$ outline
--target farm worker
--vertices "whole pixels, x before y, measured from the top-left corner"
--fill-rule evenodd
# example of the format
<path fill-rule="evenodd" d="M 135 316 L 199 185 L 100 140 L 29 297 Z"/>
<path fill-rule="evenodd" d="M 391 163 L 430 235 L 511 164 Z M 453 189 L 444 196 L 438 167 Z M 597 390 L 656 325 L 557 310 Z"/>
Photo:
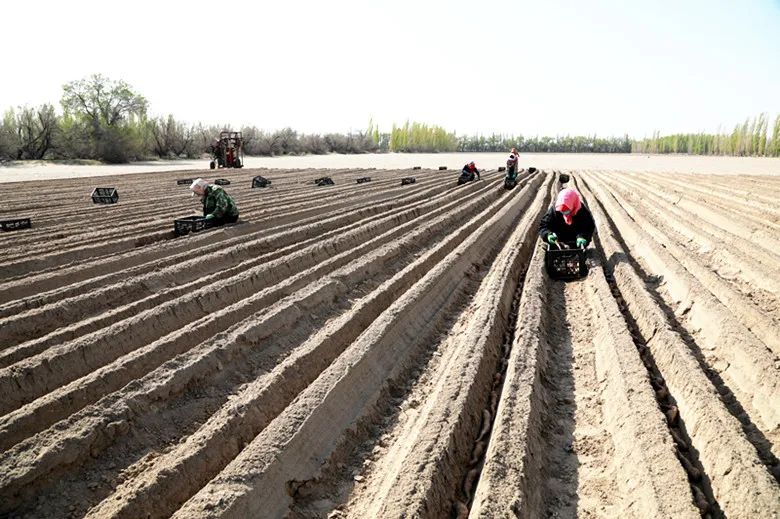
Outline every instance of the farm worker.
<path fill-rule="evenodd" d="M 569 247 L 585 248 L 590 242 L 595 229 L 595 223 L 591 213 L 583 203 L 580 195 L 573 188 L 566 188 L 559 192 L 554 203 L 543 217 L 539 226 L 539 235 L 542 241 L 551 245 L 562 244 Z"/>
<path fill-rule="evenodd" d="M 480 173 L 476 166 L 474 160 L 463 166 L 462 174 L 468 175 L 472 177 L 475 175 L 478 180 L 481 180 Z"/>
<path fill-rule="evenodd" d="M 234 200 L 223 190 L 221 186 L 209 184 L 206 180 L 199 178 L 194 180 L 190 188 L 193 192 L 193 196 L 197 195 L 201 198 L 203 205 L 203 215 L 209 221 L 211 225 L 222 225 L 226 223 L 233 223 L 238 220 L 239 212 Z"/>
<path fill-rule="evenodd" d="M 508 176 L 512 179 L 515 179 L 517 175 L 518 156 L 516 154 L 512 153 L 506 163 Z"/>

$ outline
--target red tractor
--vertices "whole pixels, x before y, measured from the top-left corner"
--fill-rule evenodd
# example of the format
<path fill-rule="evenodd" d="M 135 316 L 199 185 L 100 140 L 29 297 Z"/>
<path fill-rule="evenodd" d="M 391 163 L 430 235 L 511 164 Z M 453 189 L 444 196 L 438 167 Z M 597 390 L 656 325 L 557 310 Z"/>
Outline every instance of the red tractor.
<path fill-rule="evenodd" d="M 243 142 L 241 132 L 227 131 L 221 131 L 219 139 L 215 139 L 211 147 L 211 151 L 212 159 L 210 163 L 210 169 L 221 168 L 239 168 L 243 167 Z"/>

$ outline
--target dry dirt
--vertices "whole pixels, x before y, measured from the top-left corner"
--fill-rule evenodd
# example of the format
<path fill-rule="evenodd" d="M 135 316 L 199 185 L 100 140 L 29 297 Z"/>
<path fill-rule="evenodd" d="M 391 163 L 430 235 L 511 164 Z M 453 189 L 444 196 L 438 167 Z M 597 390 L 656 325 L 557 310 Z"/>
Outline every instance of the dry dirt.
<path fill-rule="evenodd" d="M 523 175 L 514 191 L 503 190 L 501 172 L 487 170 L 480 181 L 456 187 L 456 173 L 432 170 L 262 169 L 220 172 L 241 210 L 240 224 L 176 238 L 171 220 L 198 212 L 198 202 L 176 180 L 199 172 L 170 172 L 62 180 L 5 184 L 0 220 L 32 216 L 33 228 L 0 234 L 0 517 L 193 517 L 445 517 L 780 517 L 780 281 L 780 213 L 771 195 L 780 189 L 779 177 L 653 173 L 596 168 L 567 170 L 597 220 L 598 233 L 589 253 L 589 276 L 573 282 L 551 281 L 544 271 L 544 253 L 536 235 L 538 221 L 561 186 L 553 169 Z M 88 195 L 96 185 L 115 186 L 121 195 L 117 205 L 93 205 Z M 273 180 L 272 188 L 250 189 L 251 178 L 259 173 Z M 316 188 L 312 180 L 328 174 L 337 185 Z M 400 179 L 411 174 L 418 182 L 402 186 Z"/>

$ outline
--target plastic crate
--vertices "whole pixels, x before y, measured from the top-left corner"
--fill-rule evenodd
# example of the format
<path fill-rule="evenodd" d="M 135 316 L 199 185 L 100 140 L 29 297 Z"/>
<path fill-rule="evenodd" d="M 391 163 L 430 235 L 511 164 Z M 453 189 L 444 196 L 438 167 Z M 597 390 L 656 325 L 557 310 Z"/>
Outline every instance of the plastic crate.
<path fill-rule="evenodd" d="M 116 189 L 111 187 L 98 187 L 93 190 L 91 195 L 93 203 L 100 204 L 114 204 L 118 202 L 119 195 Z"/>
<path fill-rule="evenodd" d="M 498 168 L 498 172 L 502 172 L 506 171 L 506 167 L 504 166 L 499 166 Z"/>
<path fill-rule="evenodd" d="M 547 273 L 552 279 L 563 280 L 569 280 L 582 278 L 588 275 L 588 270 L 586 260 L 586 250 L 578 248 L 559 249 L 552 247 L 546 251 L 545 258 L 545 265 Z"/>
<path fill-rule="evenodd" d="M 322 177 L 314 180 L 315 185 L 320 186 L 335 185 L 334 181 L 329 177 Z"/>
<path fill-rule="evenodd" d="M 537 172 L 539 170 L 535 167 L 529 167 L 528 169 L 528 173 L 531 174 L 533 174 Z"/>
<path fill-rule="evenodd" d="M 406 177 L 401 179 L 401 185 L 405 185 L 412 184 L 416 183 L 416 178 L 414 177 Z"/>
<path fill-rule="evenodd" d="M 4 231 L 10 231 L 31 228 L 31 218 L 21 218 L 19 219 L 15 219 L 0 221 L 0 227 Z"/>
<path fill-rule="evenodd" d="M 415 166 L 411 169 L 416 170 L 421 170 L 421 166 Z"/>
<path fill-rule="evenodd" d="M 272 181 L 264 177 L 260 176 L 257 176 L 253 178 L 252 183 L 252 188 L 262 188 L 267 187 L 272 184 Z"/>
<path fill-rule="evenodd" d="M 176 181 L 177 185 L 190 185 L 196 179 L 191 178 L 187 178 L 189 179 L 179 179 Z"/>
<path fill-rule="evenodd" d="M 363 183 L 370 182 L 371 181 L 371 177 L 361 177 L 356 180 L 357 184 L 361 184 Z"/>
<path fill-rule="evenodd" d="M 188 234 L 191 232 L 198 232 L 210 227 L 210 223 L 206 218 L 199 216 L 189 216 L 174 220 L 174 231 L 177 236 L 183 236 Z"/>
<path fill-rule="evenodd" d="M 568 183 L 570 180 L 570 176 L 567 174 L 561 173 L 559 176 L 559 182 L 562 184 Z"/>
<path fill-rule="evenodd" d="M 221 186 L 226 185 L 230 185 L 231 183 L 231 181 L 227 179 L 216 179 L 214 182 L 214 184 Z"/>
<path fill-rule="evenodd" d="M 438 169 L 440 171 L 447 170 L 447 166 L 439 166 Z"/>

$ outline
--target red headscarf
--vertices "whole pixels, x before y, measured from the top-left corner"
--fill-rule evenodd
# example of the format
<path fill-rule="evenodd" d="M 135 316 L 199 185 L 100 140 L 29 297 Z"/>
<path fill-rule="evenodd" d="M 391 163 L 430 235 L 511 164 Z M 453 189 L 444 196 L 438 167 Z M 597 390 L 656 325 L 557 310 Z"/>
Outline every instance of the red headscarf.
<path fill-rule="evenodd" d="M 563 214 L 564 221 L 568 225 L 572 225 L 572 217 L 577 214 L 577 213 L 581 207 L 581 199 L 579 194 L 572 188 L 566 188 L 558 193 L 555 203 L 555 210 L 559 212 L 570 211 L 570 214 Z"/>

